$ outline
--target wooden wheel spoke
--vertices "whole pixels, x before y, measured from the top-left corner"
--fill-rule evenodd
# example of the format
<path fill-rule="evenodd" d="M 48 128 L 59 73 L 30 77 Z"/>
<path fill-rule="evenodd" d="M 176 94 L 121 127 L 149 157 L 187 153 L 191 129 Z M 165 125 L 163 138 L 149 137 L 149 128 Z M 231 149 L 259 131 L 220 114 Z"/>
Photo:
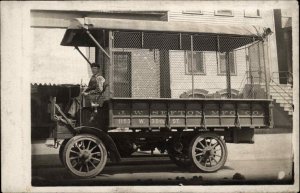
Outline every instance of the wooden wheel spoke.
<path fill-rule="evenodd" d="M 89 149 L 91 142 L 92 141 L 89 141 L 87 149 L 89 150 Z"/>
<path fill-rule="evenodd" d="M 206 148 L 208 146 L 207 139 L 204 139 L 205 143 Z"/>
<path fill-rule="evenodd" d="M 78 163 L 79 162 L 75 162 L 75 164 L 71 166 L 74 168 L 75 168 L 76 165 L 77 167 Z"/>
<path fill-rule="evenodd" d="M 81 143 L 83 148 L 84 150 L 85 148 L 84 139 Z"/>
<path fill-rule="evenodd" d="M 209 141 L 208 146 L 212 147 L 211 146 L 212 142 L 212 138 L 208 138 Z"/>
<path fill-rule="evenodd" d="M 195 154 L 195 156 L 199 156 L 205 154 L 203 152 L 201 153 Z"/>
<path fill-rule="evenodd" d="M 87 171 L 88 172 L 89 172 L 89 168 L 87 163 L 85 163 L 85 164 Z"/>
<path fill-rule="evenodd" d="M 208 159 L 206 159 L 204 163 L 204 164 L 206 167 L 208 163 Z"/>
<path fill-rule="evenodd" d="M 217 165 L 218 161 L 214 158 L 216 157 L 212 157 L 212 161 L 213 159 L 216 163 Z"/>
<path fill-rule="evenodd" d="M 210 156 L 209 159 L 210 166 L 212 166 L 212 161 Z"/>
<path fill-rule="evenodd" d="M 94 163 L 89 160 L 89 164 L 90 162 L 91 164 L 95 169 L 97 167 L 93 164 Z"/>
<path fill-rule="evenodd" d="M 74 157 L 71 157 L 69 158 L 70 160 L 77 159 L 80 157 L 78 156 Z"/>
<path fill-rule="evenodd" d="M 78 150 L 79 148 L 79 151 L 83 151 L 82 150 L 78 145 L 76 142 L 74 145 Z"/>
<path fill-rule="evenodd" d="M 201 162 L 202 161 L 204 157 L 200 157 L 199 162 L 200 164 Z"/>
<path fill-rule="evenodd" d="M 80 173 L 82 170 L 83 166 L 81 165 L 79 169 Z"/>
<path fill-rule="evenodd" d="M 215 148 L 218 144 L 218 143 L 217 141 L 214 145 L 213 143 L 213 146 L 210 147 Z"/>
<path fill-rule="evenodd" d="M 98 146 L 96 144 L 92 149 L 88 150 L 91 152 Z"/>
<path fill-rule="evenodd" d="M 200 140 L 198 144 L 199 144 L 203 147 L 202 148 L 206 148 L 205 147 Z M 200 149 L 201 149 L 201 148 L 200 148 Z"/>
<path fill-rule="evenodd" d="M 81 153 L 71 150 L 69 151 L 78 155 Z"/>
<path fill-rule="evenodd" d="M 101 160 L 94 157 L 91 157 L 91 159 L 101 162 Z"/>
<path fill-rule="evenodd" d="M 91 153 L 91 155 L 100 154 L 101 156 L 101 152 L 95 152 Z"/>

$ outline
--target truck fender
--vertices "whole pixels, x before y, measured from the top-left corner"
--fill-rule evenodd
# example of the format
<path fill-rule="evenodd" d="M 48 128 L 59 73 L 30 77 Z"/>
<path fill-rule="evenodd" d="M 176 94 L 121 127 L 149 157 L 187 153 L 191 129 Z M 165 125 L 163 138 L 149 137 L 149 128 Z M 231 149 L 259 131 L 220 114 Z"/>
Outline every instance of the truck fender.
<path fill-rule="evenodd" d="M 107 148 L 110 155 L 110 158 L 112 162 L 119 162 L 121 161 L 121 157 L 116 145 L 112 138 L 105 132 L 99 128 L 87 126 L 80 126 L 73 129 L 75 130 L 77 134 L 86 133 L 94 135 L 98 137 L 102 140 L 104 144 Z"/>

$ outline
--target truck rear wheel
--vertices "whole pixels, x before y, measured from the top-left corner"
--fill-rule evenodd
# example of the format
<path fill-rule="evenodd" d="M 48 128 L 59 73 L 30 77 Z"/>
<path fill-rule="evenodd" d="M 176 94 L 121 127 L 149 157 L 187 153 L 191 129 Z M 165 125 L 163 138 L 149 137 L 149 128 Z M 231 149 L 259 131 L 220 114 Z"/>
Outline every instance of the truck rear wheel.
<path fill-rule="evenodd" d="M 97 137 L 93 135 L 87 134 L 81 134 L 76 136 L 75 136 L 68 141 L 64 148 L 63 155 L 63 161 L 65 166 L 69 171 L 73 175 L 77 177 L 89 178 L 98 175 L 103 169 L 106 163 L 107 159 L 107 151 L 104 145 L 101 140 Z"/>
<path fill-rule="evenodd" d="M 197 136 L 191 141 L 189 149 L 189 156 L 192 161 L 192 162 L 196 169 L 197 169 L 204 172 L 214 172 L 218 170 L 222 167 L 223 167 L 226 161 L 227 157 L 227 148 L 225 142 L 217 135 L 213 133 L 204 133 L 206 134 L 201 134 Z"/>

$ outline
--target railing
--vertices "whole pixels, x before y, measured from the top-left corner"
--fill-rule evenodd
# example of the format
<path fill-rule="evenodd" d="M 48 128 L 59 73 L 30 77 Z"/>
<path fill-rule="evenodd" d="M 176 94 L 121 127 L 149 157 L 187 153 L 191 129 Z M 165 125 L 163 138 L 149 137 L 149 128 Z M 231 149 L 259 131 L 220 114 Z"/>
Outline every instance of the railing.
<path fill-rule="evenodd" d="M 276 93 L 280 95 L 284 101 L 286 101 L 293 109 L 294 107 L 293 103 L 291 103 L 289 99 L 286 98 L 286 96 L 282 95 L 275 86 L 273 86 L 275 85 L 282 91 L 290 98 L 292 98 L 292 95 L 291 95 L 287 92 L 286 91 L 280 84 L 280 80 L 281 78 L 285 78 L 287 79 L 287 83 L 292 83 L 293 81 L 293 74 L 291 72 L 285 71 L 281 71 L 277 72 L 273 72 L 271 77 L 270 79 L 270 87 L 272 87 Z M 286 76 L 282 77 L 282 76 L 280 77 L 283 73 Z M 273 76 L 276 74 L 278 74 L 278 76 L 276 77 Z M 271 83 L 275 84 L 273 85 L 271 84 Z M 274 81 L 277 80 L 279 81 Z"/>
<path fill-rule="evenodd" d="M 271 80 L 275 81 L 276 79 L 278 83 L 282 83 L 281 82 L 293 85 L 293 74 L 289 71 L 279 71 L 277 72 L 273 72 L 271 78 Z"/>
<path fill-rule="evenodd" d="M 293 97 L 288 93 L 286 92 L 284 88 L 281 87 L 283 86 L 281 86 L 279 81 L 275 81 L 275 80 L 279 80 L 285 78 L 288 80 L 290 80 L 290 84 L 291 83 L 293 82 L 293 74 L 291 72 L 285 71 L 280 71 L 278 72 L 273 72 L 271 77 L 270 79 L 270 83 L 274 83 L 277 86 L 285 93 L 290 97 Z M 282 76 L 274 77 L 274 74 L 276 74 L 280 75 L 280 73 L 287 75 L 283 77 Z M 271 85 L 273 89 L 277 92 L 277 90 L 270 84 L 270 87 Z"/>
<path fill-rule="evenodd" d="M 242 80 L 243 83 L 245 81 L 252 86 L 247 97 L 251 97 L 251 94 L 253 94 L 254 84 L 256 82 L 255 79 L 257 79 L 257 83 L 262 86 L 266 86 L 266 92 L 267 90 L 267 83 L 270 88 L 271 88 L 288 104 L 292 107 L 293 107 L 293 104 L 292 104 L 289 99 L 292 97 L 279 83 L 279 78 L 283 79 L 285 78 L 288 83 L 292 83 L 293 81 L 293 75 L 291 72 L 285 71 L 273 72 L 271 77 L 270 78 L 268 82 L 265 77 L 261 75 L 264 73 L 260 70 L 252 70 L 250 71 L 246 71 L 246 80 Z M 257 74 L 258 76 L 256 77 L 252 74 Z M 278 74 L 278 76 L 277 77 L 274 75 Z M 287 94 L 285 95 L 281 94 L 283 93 Z"/>

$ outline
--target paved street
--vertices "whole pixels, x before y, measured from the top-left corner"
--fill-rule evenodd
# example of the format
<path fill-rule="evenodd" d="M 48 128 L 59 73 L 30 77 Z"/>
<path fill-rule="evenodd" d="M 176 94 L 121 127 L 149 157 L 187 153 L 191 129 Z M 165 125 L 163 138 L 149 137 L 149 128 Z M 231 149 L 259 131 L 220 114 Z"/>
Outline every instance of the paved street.
<path fill-rule="evenodd" d="M 129 158 L 123 159 L 122 163 L 116 164 L 108 162 L 102 173 L 97 177 L 90 179 L 76 179 L 72 178 L 61 164 L 58 157 L 57 150 L 51 149 L 40 143 L 33 143 L 32 148 L 33 155 L 32 166 L 33 185 L 127 185 L 178 185 L 213 184 L 281 184 L 291 183 L 293 178 L 292 165 L 292 134 L 260 134 L 255 136 L 255 144 L 227 144 L 229 153 L 227 161 L 224 167 L 217 172 L 213 173 L 205 173 L 189 171 L 179 168 L 169 160 L 167 156 L 162 156 L 156 155 L 152 156 L 145 153 L 136 154 L 135 158 Z"/>

